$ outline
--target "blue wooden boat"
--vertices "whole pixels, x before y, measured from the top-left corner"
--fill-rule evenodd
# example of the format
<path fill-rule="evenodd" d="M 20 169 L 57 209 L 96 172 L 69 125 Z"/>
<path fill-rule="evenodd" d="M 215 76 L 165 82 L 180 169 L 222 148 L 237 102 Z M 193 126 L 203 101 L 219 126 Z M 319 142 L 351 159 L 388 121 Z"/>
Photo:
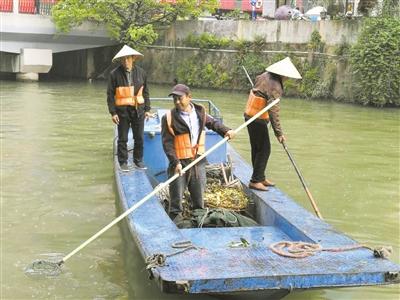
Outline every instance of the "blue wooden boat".
<path fill-rule="evenodd" d="M 151 258 L 166 259 L 157 263 L 149 270 L 162 291 L 168 293 L 209 294 L 232 299 L 237 296 L 249 299 L 253 296 L 280 298 L 292 291 L 316 288 L 347 287 L 399 283 L 400 266 L 384 258 L 376 258 L 372 250 L 365 248 L 358 248 L 348 251 L 319 251 L 307 258 L 288 258 L 275 253 L 269 248 L 272 244 L 282 241 L 296 241 L 317 244 L 325 248 L 338 248 L 359 245 L 356 241 L 339 232 L 297 204 L 275 186 L 265 193 L 247 189 L 252 169 L 231 146 L 225 144 L 207 158 L 210 163 L 227 162 L 227 153 L 233 161 L 233 175 L 242 183 L 244 191 L 255 204 L 254 218 L 260 226 L 251 227 L 199 228 L 179 229 L 168 216 L 159 198 L 154 196 L 126 217 L 130 233 L 145 261 Z M 158 109 L 156 117 L 145 123 L 145 151 L 144 160 L 148 170 L 133 169 L 129 172 L 121 172 L 115 155 L 115 177 L 121 208 L 125 211 L 147 195 L 160 183 L 167 180 L 166 171 L 168 162 L 162 149 L 160 130 L 160 122 L 167 109 Z M 220 117 L 218 109 L 209 100 L 194 100 L 207 106 L 209 113 L 215 117 Z M 222 139 L 212 131 L 207 132 L 206 149 Z M 232 242 L 240 242 L 242 238 L 249 242 L 250 246 L 231 248 Z M 195 247 L 179 250 L 177 246 L 189 240 Z M 132 148 L 133 143 L 130 139 L 128 148 Z"/>

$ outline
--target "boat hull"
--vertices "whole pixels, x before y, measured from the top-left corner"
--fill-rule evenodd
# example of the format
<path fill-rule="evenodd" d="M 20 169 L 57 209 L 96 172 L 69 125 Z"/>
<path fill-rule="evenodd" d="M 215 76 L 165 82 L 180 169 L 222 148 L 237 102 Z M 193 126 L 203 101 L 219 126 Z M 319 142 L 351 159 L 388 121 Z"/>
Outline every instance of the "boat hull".
<path fill-rule="evenodd" d="M 346 287 L 398 283 L 400 267 L 386 259 L 375 258 L 372 251 L 364 248 L 339 252 L 319 252 L 307 258 L 297 259 L 283 257 L 270 250 L 271 244 L 281 241 L 297 241 L 318 244 L 325 248 L 344 247 L 358 244 L 354 240 L 339 232 L 301 207 L 276 187 L 271 187 L 267 193 L 247 189 L 251 174 L 251 168 L 229 144 L 226 149 L 233 161 L 233 174 L 242 184 L 245 192 L 255 206 L 255 219 L 260 226 L 228 228 L 200 228 L 178 229 L 168 216 L 158 198 L 154 196 L 128 216 L 126 220 L 130 239 L 134 241 L 144 261 L 155 255 L 164 255 L 166 264 L 154 265 L 148 270 L 162 292 L 204 295 L 211 295 L 221 297 L 242 297 L 257 296 L 282 297 L 291 291 L 317 288 Z M 129 172 L 120 172 L 116 155 L 114 162 L 116 186 L 121 210 L 125 211 L 153 191 L 164 175 L 151 167 L 147 170 L 133 169 Z M 190 240 L 195 247 L 181 252 L 174 248 L 174 244 Z M 244 237 L 252 246 L 232 249 L 228 246 Z M 151 127 L 145 134 L 153 133 L 153 143 L 162 143 L 154 138 L 160 138 L 159 132 L 154 134 L 155 127 Z M 149 166 L 155 165 L 153 159 L 145 156 L 145 164 Z M 152 148 L 145 144 L 146 153 Z M 155 151 L 156 155 L 165 155 L 159 151 Z M 221 160 L 226 160 L 223 153 Z M 130 139 L 129 146 L 133 144 Z"/>

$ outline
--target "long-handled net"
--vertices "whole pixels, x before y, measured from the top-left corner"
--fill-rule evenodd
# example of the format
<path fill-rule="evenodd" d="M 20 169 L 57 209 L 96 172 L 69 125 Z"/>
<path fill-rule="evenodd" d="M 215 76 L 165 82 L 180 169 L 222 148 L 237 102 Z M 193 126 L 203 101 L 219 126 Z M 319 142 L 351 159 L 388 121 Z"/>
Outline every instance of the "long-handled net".
<path fill-rule="evenodd" d="M 96 233 L 58 261 L 46 260 L 37 260 L 30 264 L 26 269 L 26 273 L 32 275 L 55 276 L 61 273 L 61 266 L 70 258 L 88 245 L 98 237 L 146 202 L 146 201 L 150 199 L 160 191 L 180 176 L 180 174 L 175 174 L 166 181 L 158 186 L 150 193 L 138 201 L 132 206 Z M 228 141 L 230 137 L 226 136 L 220 141 L 214 145 L 203 154 L 190 163 L 190 164 L 183 168 L 183 173 L 186 172 L 196 164 L 219 147 Z M 279 97 L 273 101 L 251 118 L 234 130 L 234 134 L 240 131 L 280 101 Z"/>
<path fill-rule="evenodd" d="M 46 259 L 38 259 L 34 261 L 25 268 L 25 274 L 29 276 L 36 277 L 45 277 L 58 276 L 62 271 L 62 265 L 64 261 L 60 260 L 61 254 L 57 253 L 58 254 L 45 254 Z"/>

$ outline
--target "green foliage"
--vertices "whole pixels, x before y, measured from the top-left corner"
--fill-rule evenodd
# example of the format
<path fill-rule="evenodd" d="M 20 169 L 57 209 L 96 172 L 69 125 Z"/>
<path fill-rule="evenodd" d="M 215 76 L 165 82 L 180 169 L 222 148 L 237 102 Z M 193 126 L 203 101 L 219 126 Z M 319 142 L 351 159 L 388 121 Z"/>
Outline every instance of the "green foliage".
<path fill-rule="evenodd" d="M 306 64 L 305 70 L 302 75 L 302 82 L 300 87 L 300 91 L 304 97 L 311 98 L 312 94 L 313 96 L 313 91 L 318 82 L 320 77 L 318 68 L 307 65 Z"/>
<path fill-rule="evenodd" d="M 180 61 L 177 67 L 176 72 L 179 82 L 183 82 L 186 84 L 190 86 L 196 87 L 197 86 L 201 86 L 200 75 L 199 76 L 201 67 L 200 66 L 197 62 L 198 57 L 197 56 L 193 56 L 193 57 L 189 59 L 181 60 Z"/>
<path fill-rule="evenodd" d="M 234 41 L 233 41 L 232 45 L 234 49 L 238 50 L 239 52 L 246 53 L 249 51 L 252 45 L 252 42 L 250 41 L 239 39 Z"/>
<path fill-rule="evenodd" d="M 131 41 L 140 41 L 140 44 L 145 44 L 143 45 L 151 44 L 156 40 L 158 36 L 156 32 L 153 29 L 152 25 L 148 24 L 149 25 L 141 26 L 132 26 L 128 29 L 127 36 L 130 40 L 125 42 L 129 43 Z"/>
<path fill-rule="evenodd" d="M 325 44 L 322 40 L 322 38 L 320 34 L 317 30 L 314 30 L 311 35 L 311 37 L 310 41 L 307 46 L 312 51 L 319 52 L 323 52 L 323 51 Z"/>
<path fill-rule="evenodd" d="M 231 42 L 232 41 L 226 38 L 218 38 L 214 35 L 209 33 L 203 33 L 199 36 L 197 36 L 193 34 L 189 34 L 185 40 L 184 39 L 184 43 L 188 46 L 193 47 L 197 47 L 203 49 L 213 49 L 228 48 Z"/>
<path fill-rule="evenodd" d="M 68 32 L 73 28 L 78 26 L 87 21 L 94 22 L 99 25 L 104 25 L 108 30 L 112 37 L 122 43 L 128 44 L 132 46 L 152 44 L 156 40 L 157 36 L 156 30 L 161 26 L 168 25 L 180 18 L 193 17 L 197 17 L 204 11 L 212 11 L 216 8 L 218 4 L 217 0 L 200 1 L 196 0 L 176 0 L 174 4 L 161 2 L 157 0 L 61 0 L 53 7 L 52 16 L 58 30 L 62 32 Z"/>
<path fill-rule="evenodd" d="M 320 99 L 326 99 L 332 97 L 333 93 L 336 76 L 336 61 L 328 59 L 321 58 L 317 60 L 314 60 L 312 64 L 308 63 L 308 62 L 303 65 L 294 61 L 292 62 L 298 67 L 299 71 L 302 75 L 303 79 L 299 82 L 300 81 L 295 82 L 298 84 L 298 89 L 303 97 L 309 98 Z"/>
<path fill-rule="evenodd" d="M 268 66 L 284 58 L 288 55 L 284 53 L 277 53 L 273 55 L 267 55 L 249 50 L 254 46 L 247 42 L 239 41 L 237 45 L 240 45 L 241 50 L 235 54 L 227 54 L 211 60 L 204 52 L 200 52 L 191 58 L 179 61 L 176 72 L 180 82 L 184 82 L 191 86 L 230 89 L 241 89 L 248 90 L 251 86 L 249 81 L 242 67 L 244 66 L 253 82 L 259 74 L 263 73 Z M 300 58 L 295 56 L 291 56 L 291 60 L 303 76 L 303 80 L 288 79 L 285 83 L 285 95 L 300 95 L 307 98 L 313 98 L 324 99 L 332 97 L 336 76 L 336 61 L 329 59 L 315 59 L 312 64 L 305 62 Z"/>
<path fill-rule="evenodd" d="M 312 98 L 326 99 L 332 97 L 332 93 L 334 86 L 336 75 L 336 64 L 332 62 L 328 63 L 324 63 L 324 67 L 319 69 L 320 71 L 320 78 L 316 84 L 315 88 L 312 90 L 311 95 Z"/>
<path fill-rule="evenodd" d="M 384 17 L 399 17 L 400 15 L 400 9 L 399 0 L 383 0 L 380 14 Z"/>
<path fill-rule="evenodd" d="M 215 88 L 219 88 L 223 87 L 228 84 L 231 79 L 226 70 L 222 67 L 217 64 L 213 64 L 205 62 L 202 58 L 202 53 L 180 62 L 177 68 L 177 74 L 180 82 L 184 82 L 190 86 L 197 87 L 201 87 L 205 86 Z"/>
<path fill-rule="evenodd" d="M 285 95 L 297 95 L 297 97 L 300 93 L 300 89 L 302 81 L 289 78 L 284 84 L 284 87 Z M 302 73 L 303 75 L 303 64 L 300 58 L 299 58 L 295 56 L 290 56 L 292 62 L 296 67 L 301 75 Z M 287 55 L 281 53 L 279 54 L 275 54 L 270 64 L 271 64 L 280 60 L 284 59 Z"/>
<path fill-rule="evenodd" d="M 206 83 L 209 86 L 215 88 L 222 86 L 228 81 L 229 77 L 227 73 L 223 71 L 219 66 L 215 67 L 214 65 L 210 64 L 206 64 L 202 69 L 200 75 L 202 79 L 202 81 Z"/>
<path fill-rule="evenodd" d="M 351 45 L 345 42 L 343 42 L 337 46 L 334 51 L 335 54 L 341 56 L 349 55 L 351 47 Z"/>
<path fill-rule="evenodd" d="M 185 46 L 192 47 L 197 47 L 198 43 L 197 42 L 198 39 L 197 36 L 191 33 L 184 39 L 183 43 L 184 41 Z"/>
<path fill-rule="evenodd" d="M 187 46 L 210 49 L 227 48 L 238 50 L 235 54 L 231 54 L 233 59 L 228 62 L 221 61 L 229 58 L 221 56 L 215 59 L 215 63 L 209 61 L 205 62 L 204 52 L 201 52 L 195 56 L 180 63 L 177 69 L 177 73 L 179 80 L 193 86 L 204 87 L 222 88 L 227 89 L 233 88 L 246 90 L 250 88 L 250 83 L 242 67 L 243 65 L 248 72 L 251 79 L 254 81 L 257 75 L 263 73 L 268 66 L 287 57 L 288 53 L 265 54 L 261 52 L 267 46 L 263 37 L 256 37 L 254 41 L 238 40 L 234 41 L 226 39 L 224 40 L 207 33 L 200 36 L 191 35 L 184 41 Z M 291 56 L 291 60 L 303 76 L 303 80 L 288 79 L 285 83 L 285 95 L 300 95 L 307 98 L 313 98 L 324 99 L 332 97 L 333 93 L 336 76 L 336 61 L 322 58 L 314 59 L 312 63 L 303 63 L 304 59 L 295 56 Z M 310 43 L 312 50 L 320 50 L 325 46 L 317 30 L 313 35 Z M 337 54 L 343 54 L 348 51 L 349 45 L 343 42 L 337 50 Z"/>
<path fill-rule="evenodd" d="M 384 0 L 380 1 L 376 0 L 360 0 L 358 7 L 358 12 L 362 13 L 365 16 L 370 16 L 372 11 L 376 11 L 378 15 L 378 16 L 385 17 L 399 17 L 400 15 L 400 9 L 399 0 Z"/>
<path fill-rule="evenodd" d="M 239 20 L 241 16 L 241 10 L 239 9 L 235 9 L 229 12 L 224 15 L 226 19 L 230 19 Z"/>
<path fill-rule="evenodd" d="M 269 60 L 267 64 L 270 65 L 279 61 L 287 57 L 287 55 L 283 53 L 277 53 L 273 55 Z"/>
<path fill-rule="evenodd" d="M 256 52 L 260 52 L 266 48 L 267 44 L 265 38 L 266 37 L 260 36 L 256 36 L 254 39 L 254 41 L 252 43 L 251 49 Z"/>
<path fill-rule="evenodd" d="M 247 89 L 251 87 L 251 85 L 242 67 L 243 65 L 249 74 L 249 75 L 254 83 L 256 76 L 264 72 L 267 65 L 267 62 L 259 55 L 250 51 L 249 53 L 237 53 L 233 62 L 231 71 L 232 73 L 232 86 L 237 87 L 239 86 Z"/>
<path fill-rule="evenodd" d="M 399 53 L 400 45 L 400 18 L 372 18 L 366 20 L 357 42 L 351 49 L 351 63 L 353 71 L 354 83 L 354 93 L 355 101 L 364 104 L 370 104 L 380 106 L 390 104 L 400 106 L 400 57 Z"/>

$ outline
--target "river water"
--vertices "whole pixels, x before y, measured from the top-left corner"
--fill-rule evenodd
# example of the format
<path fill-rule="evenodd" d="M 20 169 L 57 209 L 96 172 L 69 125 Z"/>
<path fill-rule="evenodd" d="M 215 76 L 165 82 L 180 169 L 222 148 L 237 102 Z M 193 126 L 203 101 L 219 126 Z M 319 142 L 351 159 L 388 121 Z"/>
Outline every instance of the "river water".
<path fill-rule="evenodd" d="M 117 227 L 111 229 L 90 245 L 67 261 L 60 276 L 46 278 L 27 276 L 24 272 L 25 267 L 35 260 L 54 256 L 63 257 L 112 220 L 116 216 L 112 152 L 113 128 L 105 103 L 105 83 L 59 82 L 24 83 L 1 81 L 1 299 L 190 299 L 186 297 L 161 295 L 153 282 L 147 280 L 147 275 L 137 250 L 127 247 Z M 399 109 L 379 109 L 334 103 L 283 98 L 281 117 L 289 148 L 304 176 L 325 220 L 358 241 L 371 246 L 390 245 L 395 249 L 391 259 L 399 264 L 400 233 L 400 204 Z M 295 199 L 305 208 L 312 211 L 306 195 L 283 149 L 274 139 L 268 177 L 274 180 L 283 191 Z M 399 285 L 391 286 L 317 290 L 290 294 L 286 299 L 350 299 L 399 299 Z M 226 124 L 235 128 L 243 122 L 242 111 L 246 98 L 244 93 L 219 92 L 212 90 L 194 90 L 194 97 L 212 99 L 221 109 Z M 249 162 L 249 146 L 247 133 L 243 130 L 232 143 Z M 152 97 L 165 97 L 170 87 L 152 85 L 150 89 Z"/>

